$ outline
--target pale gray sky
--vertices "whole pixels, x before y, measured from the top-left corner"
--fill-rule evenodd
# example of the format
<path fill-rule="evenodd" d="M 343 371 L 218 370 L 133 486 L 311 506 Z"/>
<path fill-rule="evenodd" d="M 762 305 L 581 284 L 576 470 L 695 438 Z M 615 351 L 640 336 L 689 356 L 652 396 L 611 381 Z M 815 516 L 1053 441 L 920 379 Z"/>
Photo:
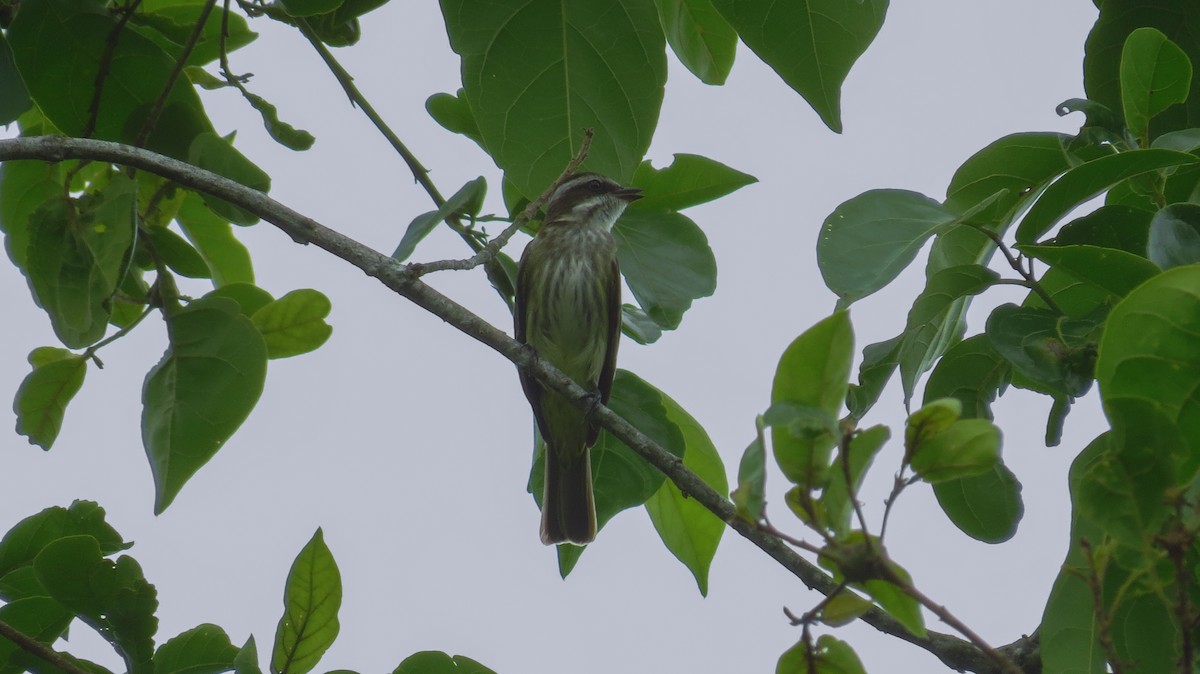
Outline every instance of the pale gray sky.
<path fill-rule="evenodd" d="M 702 600 L 688 571 L 664 550 L 643 510 L 627 511 L 611 522 L 565 582 L 558 578 L 554 551 L 539 544 L 537 510 L 526 490 L 532 421 L 511 364 L 322 251 L 298 246 L 267 224 L 240 231 L 255 257 L 259 284 L 278 295 L 297 287 L 316 287 L 332 298 L 334 335 L 317 353 L 271 364 L 265 394 L 247 423 L 161 517 L 152 516 L 153 489 L 139 434 L 140 383 L 166 345 L 157 319 L 102 352 L 107 369 L 90 371 L 54 449 L 45 454 L 11 432 L 0 435 L 0 530 L 45 507 L 87 497 L 102 504 L 160 594 L 160 641 L 205 621 L 222 625 L 238 645 L 252 632 L 268 657 L 289 563 L 319 525 L 338 562 L 344 582 L 341 636 L 317 670 L 389 671 L 412 651 L 435 649 L 469 656 L 504 674 L 640 672 L 772 672 L 778 656 L 799 637 L 780 609 L 807 610 L 820 599 L 752 545 L 728 531 L 711 569 L 710 596 Z M 843 92 L 844 135 L 830 133 L 803 101 L 743 46 L 727 86 L 707 88 L 672 60 L 664 109 L 650 157 L 661 167 L 677 152 L 701 153 L 759 177 L 760 183 L 688 214 L 707 232 L 720 268 L 716 296 L 698 302 L 679 329 L 648 348 L 625 341 L 619 362 L 671 395 L 707 427 L 731 474 L 768 399 L 775 363 L 788 342 L 834 308 L 815 268 L 814 246 L 821 221 L 837 204 L 869 188 L 904 187 L 941 199 L 955 167 L 982 146 L 1007 133 L 1036 130 L 1074 131 L 1081 120 L 1055 116 L 1054 105 L 1082 93 L 1083 40 L 1097 12 L 1091 2 L 896 0 L 876 41 L 852 71 Z M 889 526 L 889 549 L 921 588 L 998 646 L 1034 629 L 1063 555 L 1069 518 L 1064 479 L 1071 457 L 1105 426 L 1094 397 L 1077 405 L 1060 448 L 1041 446 L 1048 400 L 1011 392 L 995 407 L 1007 462 L 1024 484 L 1026 516 L 1015 539 L 997 547 L 972 541 L 950 525 L 924 484 L 904 494 Z M 230 91 L 204 95 L 219 133 L 238 130 L 238 146 L 273 176 L 272 197 L 382 251 L 391 252 L 411 217 L 432 208 L 403 165 L 359 112 L 351 108 L 308 44 L 295 32 L 258 19 L 259 41 L 234 55 L 234 70 L 255 73 L 251 88 L 277 105 L 283 118 L 316 134 L 316 147 L 299 155 L 271 143 L 254 112 Z M 427 95 L 458 88 L 458 59 L 449 49 L 436 3 L 391 2 L 365 19 L 361 44 L 337 52 L 364 93 L 428 167 L 445 194 L 482 173 L 497 188 L 499 172 L 472 142 L 441 130 L 423 111 Z M 7 316 L 0 379 L 10 396 L 28 370 L 23 354 L 55 340 L 47 319 L 33 306 L 20 274 L 0 264 L 0 314 Z M 919 269 L 852 309 L 859 346 L 896 334 L 923 278 Z M 933 656 L 865 626 L 841 629 L 872 672 L 939 672 Z M 430 283 L 507 330 L 511 319 L 480 273 L 442 273 Z M 861 496 L 875 527 L 900 454 L 899 446 L 887 447 Z M 72 648 L 115 669 L 119 662 L 86 628 L 72 629 Z M 783 505 L 784 482 L 774 473 L 768 483 L 769 510 L 778 526 L 804 536 Z M 417 250 L 417 260 L 463 256 L 461 242 L 440 231 Z M 904 412 L 894 387 L 867 421 L 901 427 Z M 971 314 L 970 334 L 981 331 L 986 308 L 1021 295 L 991 290 Z"/>

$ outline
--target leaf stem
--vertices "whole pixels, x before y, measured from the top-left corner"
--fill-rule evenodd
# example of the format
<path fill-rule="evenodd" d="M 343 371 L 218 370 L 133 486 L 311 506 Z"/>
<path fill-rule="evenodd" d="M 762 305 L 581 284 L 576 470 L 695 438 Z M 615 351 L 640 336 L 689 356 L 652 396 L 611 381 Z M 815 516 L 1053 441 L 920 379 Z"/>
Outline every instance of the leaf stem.
<path fill-rule="evenodd" d="M 1064 311 L 1060 308 L 1049 293 L 1039 283 L 1031 271 L 1025 268 L 1004 242 L 1000 234 L 987 227 L 970 223 L 962 223 L 980 232 L 992 240 L 1009 264 L 1024 280 L 1026 285 L 1042 299 L 1050 309 L 1061 315 L 1065 315 Z"/>

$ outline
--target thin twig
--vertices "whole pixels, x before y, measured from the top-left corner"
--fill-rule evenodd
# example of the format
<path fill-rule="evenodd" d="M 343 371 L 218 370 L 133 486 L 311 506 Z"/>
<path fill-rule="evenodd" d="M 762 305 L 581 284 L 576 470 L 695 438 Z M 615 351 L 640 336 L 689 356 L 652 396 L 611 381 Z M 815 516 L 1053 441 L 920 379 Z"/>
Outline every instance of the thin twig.
<path fill-rule="evenodd" d="M 1031 271 L 1026 269 L 1003 241 L 1000 234 L 985 226 L 968 223 L 963 223 L 990 238 L 1013 269 L 1022 276 L 1028 286 L 1045 302 L 1048 307 L 1057 313 L 1065 315 L 1064 311 L 1059 307 L 1052 297 L 1041 285 Z"/>
<path fill-rule="evenodd" d="M 91 159 L 129 166 L 161 176 L 184 187 L 223 199 L 274 225 L 298 243 L 310 243 L 342 259 L 460 331 L 492 349 L 581 409 L 591 409 L 596 421 L 740 535 L 752 542 L 807 586 L 827 595 L 839 585 L 827 574 L 803 558 L 783 540 L 738 517 L 735 505 L 683 465 L 682 459 L 670 453 L 609 408 L 595 402 L 594 395 L 502 331 L 424 283 L 402 264 L 289 208 L 258 191 L 208 171 L 150 151 L 111 142 L 55 136 L 38 136 L 0 140 L 0 161 L 30 159 L 53 162 L 77 159 Z M 953 635 L 930 632 L 925 638 L 912 635 L 901 623 L 881 610 L 871 609 L 861 619 L 881 631 L 924 648 L 953 670 L 990 674 L 1000 671 L 994 661 L 975 646 Z M 1037 638 L 1027 636 L 1002 649 L 1007 652 L 1028 651 Z"/>
<path fill-rule="evenodd" d="M 209 17 L 216 4 L 216 0 L 207 0 L 201 9 L 197 23 L 185 44 L 162 90 L 153 105 L 134 143 L 138 147 L 144 146 L 157 123 L 170 93 L 183 70 L 203 31 Z"/>
<path fill-rule="evenodd" d="M 93 86 L 93 96 L 88 108 L 88 118 L 81 136 L 89 139 L 93 133 L 98 122 L 99 113 L 105 84 L 110 73 L 111 66 L 120 37 L 126 25 L 139 7 L 143 0 L 133 0 L 128 6 L 122 9 L 122 15 L 110 32 L 106 40 L 105 49 L 101 56 Z"/>
<path fill-rule="evenodd" d="M 908 478 L 904 478 L 902 473 L 897 473 L 894 478 L 894 484 L 891 492 L 885 500 L 885 508 L 882 519 L 879 537 L 882 541 L 886 533 L 888 523 L 890 518 L 890 514 L 899 495 L 918 478 L 915 476 Z"/>
<path fill-rule="evenodd" d="M 1024 674 L 1012 661 L 992 647 L 976 633 L 943 606 L 937 603 L 921 592 L 909 582 L 885 566 L 887 581 L 898 587 L 935 615 L 942 621 L 953 628 L 964 636 L 999 666 L 1001 670 L 1007 674 Z"/>
<path fill-rule="evenodd" d="M 0 621 L 0 635 L 15 644 L 21 649 L 50 664 L 68 674 L 91 674 L 89 671 L 75 664 L 49 646 L 19 631 L 4 621 Z"/>
<path fill-rule="evenodd" d="M 1111 619 L 1107 612 L 1103 598 L 1103 583 L 1096 567 L 1096 556 L 1093 548 L 1087 539 L 1081 538 L 1079 544 L 1087 559 L 1087 571 L 1085 579 L 1092 595 L 1093 609 L 1098 629 L 1097 639 L 1105 653 L 1112 674 L 1122 674 L 1122 669 L 1116 648 L 1111 636 Z"/>
<path fill-rule="evenodd" d="M 537 198 L 529 203 L 523 211 L 497 236 L 470 258 L 409 264 L 409 269 L 417 275 L 446 270 L 467 270 L 490 263 L 516 232 L 537 216 L 538 212 L 558 187 L 572 176 L 587 157 L 593 136 L 593 129 L 587 128 L 579 152 L 571 160 L 561 175 Z"/>

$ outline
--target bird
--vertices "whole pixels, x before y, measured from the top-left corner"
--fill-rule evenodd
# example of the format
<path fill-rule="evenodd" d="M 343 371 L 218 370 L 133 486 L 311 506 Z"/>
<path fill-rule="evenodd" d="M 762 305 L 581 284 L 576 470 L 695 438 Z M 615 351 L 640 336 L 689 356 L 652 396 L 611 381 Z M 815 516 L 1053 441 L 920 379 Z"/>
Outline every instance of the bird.
<path fill-rule="evenodd" d="M 599 173 L 579 173 L 563 181 L 547 199 L 542 227 L 522 254 L 518 268 L 514 308 L 515 338 L 607 404 L 613 383 L 621 324 L 621 283 L 616 240 L 611 231 L 628 204 L 642 197 L 640 188 L 626 187 Z M 546 546 L 561 543 L 585 545 L 595 539 L 597 527 L 591 476 L 590 450 L 599 436 L 599 426 L 587 418 L 587 414 L 522 370 L 519 377 L 545 445 L 544 483 L 540 537 Z"/>

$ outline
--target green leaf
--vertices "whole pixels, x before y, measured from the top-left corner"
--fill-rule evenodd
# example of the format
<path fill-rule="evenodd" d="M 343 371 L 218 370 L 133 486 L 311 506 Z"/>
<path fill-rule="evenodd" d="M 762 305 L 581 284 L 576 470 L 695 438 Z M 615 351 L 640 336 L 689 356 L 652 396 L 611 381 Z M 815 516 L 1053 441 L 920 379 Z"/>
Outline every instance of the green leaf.
<path fill-rule="evenodd" d="M 148 227 L 142 229 L 147 239 L 157 253 L 170 269 L 182 276 L 203 279 L 211 278 L 212 273 L 208 265 L 199 252 L 180 236 L 165 227 Z"/>
<path fill-rule="evenodd" d="M 629 179 L 649 146 L 661 105 L 667 73 L 663 33 L 653 4 L 636 0 L 606 0 L 566 4 L 553 0 L 500 0 L 483 4 L 467 0 L 442 0 L 441 6 L 452 48 L 462 57 L 462 80 L 467 100 L 486 149 L 516 187 L 528 198 L 537 195 L 559 175 L 578 148 L 586 128 L 593 128 L 596 134 L 585 166 L 624 183 Z"/>
<path fill-rule="evenodd" d="M 332 334 L 332 327 L 324 320 L 331 310 L 331 303 L 325 295 L 313 289 L 302 289 L 292 291 L 255 311 L 251 317 L 251 322 L 261 332 L 266 345 L 268 358 L 274 359 L 290 357 L 312 351 L 320 347 Z"/>
<path fill-rule="evenodd" d="M 190 192 L 182 203 L 176 217 L 182 231 L 195 246 L 208 266 L 214 284 L 219 287 L 237 283 L 253 284 L 254 280 L 253 266 L 248 250 L 234 235 L 229 222 L 218 216 L 205 205 L 200 196 Z"/>
<path fill-rule="evenodd" d="M 436 226 L 452 216 L 469 212 L 468 207 L 481 201 L 486 193 L 486 180 L 481 176 L 466 183 L 436 210 L 422 214 L 411 222 L 392 256 L 395 261 L 402 262 L 410 258 L 418 243 L 424 239 Z"/>
<path fill-rule="evenodd" d="M 888 5 L 888 0 L 863 0 L 859 2 L 845 2 L 841 0 L 799 0 L 795 2 L 750 2 L 735 0 L 714 0 L 713 4 L 736 30 L 741 39 L 791 87 L 809 103 L 829 128 L 839 134 L 842 130 L 840 103 L 841 86 L 855 61 L 864 53 L 882 26 Z"/>
<path fill-rule="evenodd" d="M 337 10 L 333 12 L 309 18 L 307 22 L 309 26 L 321 41 L 331 46 L 340 47 L 355 45 L 361 36 L 359 17 L 385 4 L 387 0 L 344 0 Z"/>
<path fill-rule="evenodd" d="M 1174 0 L 1170 2 L 1148 4 L 1139 0 L 1104 0 L 1099 15 L 1087 39 L 1084 64 L 1084 82 L 1088 97 L 1113 109 L 1121 109 L 1122 82 L 1119 76 L 1124 44 L 1132 32 L 1144 26 L 1156 28 L 1177 45 L 1195 62 L 1200 56 L 1200 40 L 1193 29 L 1196 21 L 1200 19 L 1200 6 L 1190 2 Z M 1156 136 L 1161 132 L 1200 126 L 1200 101 L 1193 97 L 1184 106 L 1169 108 L 1151 122 L 1151 136 Z M 1193 90 L 1198 73 L 1192 70 Z"/>
<path fill-rule="evenodd" d="M 647 316 L 664 329 L 676 329 L 694 300 L 712 295 L 716 287 L 716 262 L 704 232 L 690 219 L 680 213 L 664 212 L 627 211 L 612 230 L 618 245 L 617 252 L 621 270 L 630 289 Z"/>
<path fill-rule="evenodd" d="M 234 671 L 237 674 L 261 674 L 261 669 L 259 665 L 257 649 L 256 643 L 253 635 L 250 635 L 244 645 L 238 652 L 233 661 Z"/>
<path fill-rule="evenodd" d="M 221 287 L 207 294 L 206 297 L 225 297 L 233 300 L 238 303 L 241 314 L 247 317 L 251 317 L 260 309 L 274 301 L 273 295 L 263 289 L 250 283 L 236 283 Z"/>
<path fill-rule="evenodd" d="M 1200 333 L 1200 267 L 1192 265 L 1172 269 L 1157 276 L 1127 295 L 1110 313 L 1100 345 L 1095 371 L 1102 399 L 1107 406 L 1120 399 L 1140 400 L 1161 410 L 1167 419 L 1175 423 L 1191 448 L 1190 470 L 1194 470 L 1200 457 L 1200 390 L 1195 385 L 1200 379 L 1200 351 L 1196 347 L 1196 335 Z"/>
<path fill-rule="evenodd" d="M 1073 220 L 1062 227 L 1051 242 L 1056 245 L 1086 245 L 1123 250 L 1130 253 L 1141 254 L 1146 251 L 1148 231 L 1153 213 L 1121 205 L 1105 205 L 1093 212 Z"/>
<path fill-rule="evenodd" d="M 27 636 L 46 644 L 54 643 L 65 633 L 74 616 L 57 601 L 47 596 L 32 596 L 10 601 L 0 606 L 0 621 Z M 20 664 L 22 657 L 30 657 L 18 646 L 4 637 L 0 637 L 0 672 L 7 674 L 18 674 L 28 670 Z"/>
<path fill-rule="evenodd" d="M 716 85 L 724 84 L 733 64 L 738 38 L 737 33 L 716 10 L 710 0 L 656 0 L 660 20 L 668 43 L 681 63 L 705 84 Z"/>
<path fill-rule="evenodd" d="M 335 10 L 342 4 L 343 0 L 280 0 L 285 11 L 290 15 L 296 17 L 305 17 L 329 13 Z"/>
<path fill-rule="evenodd" d="M 875 457 L 890 437 L 890 431 L 886 426 L 878 425 L 856 433 L 850 442 L 848 452 L 843 456 L 840 450 L 832 465 L 829 482 L 821 496 L 821 502 L 825 514 L 827 526 L 837 535 L 845 535 L 850 529 L 851 517 L 853 513 L 853 504 L 866 472 Z"/>
<path fill-rule="evenodd" d="M 338 613 L 342 597 L 342 588 L 340 574 L 333 556 L 323 540 L 322 530 L 318 528 L 314 535 L 297 556 L 289 572 L 284 597 L 285 611 L 278 624 L 271 662 L 271 674 L 305 674 L 314 668 L 325 652 L 333 643 L 339 631 Z"/>
<path fill-rule="evenodd" d="M 28 437 L 31 444 L 36 444 L 49 451 L 61 428 L 67 405 L 82 386 L 87 367 L 87 360 L 65 350 L 42 347 L 31 352 L 29 359 L 34 369 L 23 381 L 18 389 L 14 403 L 14 411 L 17 416 L 17 433 Z"/>
<path fill-rule="evenodd" d="M 1192 204 L 1173 204 L 1158 211 L 1150 222 L 1148 238 L 1146 248 L 1148 258 L 1156 265 L 1164 270 L 1200 262 L 1200 206 Z"/>
<path fill-rule="evenodd" d="M 1012 373 L 1008 364 L 995 350 L 984 335 L 980 334 L 959 342 L 942 357 L 928 379 L 924 393 L 925 402 L 943 398 L 957 398 L 962 404 L 964 418 L 992 419 L 991 404 L 1007 385 Z"/>
<path fill-rule="evenodd" d="M 470 107 L 466 100 L 464 89 L 459 89 L 456 96 L 446 93 L 439 93 L 431 95 L 426 101 L 426 110 L 432 119 L 444 128 L 449 131 L 463 135 L 485 148 L 481 134 Z"/>
<path fill-rule="evenodd" d="M 6 39 L 0 34 L 0 91 L 5 94 L 0 97 L 0 125 L 8 125 L 15 121 L 27 110 L 32 106 L 32 101 L 14 61 L 13 55 Z M 732 60 L 732 49 L 734 45 L 730 45 L 730 63 Z"/>
<path fill-rule="evenodd" d="M 230 179 L 252 189 L 265 193 L 270 190 L 270 177 L 232 146 L 231 142 L 211 132 L 207 132 L 197 136 L 188 150 L 188 162 Z M 259 220 L 257 216 L 220 199 L 203 193 L 201 197 L 209 208 L 222 218 L 239 225 L 253 225 Z"/>
<path fill-rule="evenodd" d="M 622 333 L 642 345 L 655 343 L 662 335 L 662 328 L 645 314 L 641 308 L 630 304 L 622 304 Z"/>
<path fill-rule="evenodd" d="M 772 403 L 787 402 L 819 408 L 832 418 L 837 419 L 843 408 L 853 356 L 853 334 L 848 312 L 841 311 L 824 319 L 795 339 L 783 353 L 775 373 L 771 397 Z M 773 427 L 772 443 L 776 460 L 784 474 L 793 483 L 811 488 L 825 484 L 831 453 L 838 439 L 823 435 L 812 438 L 795 437 L 782 427 Z"/>
<path fill-rule="evenodd" d="M 16 62 L 28 90 L 42 112 L 64 135 L 82 136 L 87 128 L 97 73 L 117 21 L 115 17 L 101 10 L 99 5 L 81 0 L 46 0 L 26 5 L 14 18 L 7 35 Z M 134 31 L 122 31 L 110 58 L 92 137 L 128 143 L 134 142 L 152 105 L 157 101 L 177 62 L 158 45 Z M 152 135 L 146 147 L 183 159 L 189 142 L 200 132 L 211 130 L 199 98 L 186 78 L 179 78 L 168 93 L 157 133 Z"/>
<path fill-rule="evenodd" d="M 1069 319 L 1050 310 L 1006 304 L 994 309 L 986 325 L 986 335 L 993 348 L 1020 374 L 1032 380 L 1048 391 L 1071 397 L 1081 396 L 1089 390 L 1093 379 L 1096 344 L 1103 322 L 1097 318 Z"/>
<path fill-rule="evenodd" d="M 961 402 L 953 398 L 946 398 L 933 400 L 925 404 L 918 410 L 909 415 L 906 421 L 904 443 L 907 460 L 924 443 L 933 437 L 945 431 L 961 417 L 962 411 Z"/>
<path fill-rule="evenodd" d="M 1022 486 L 1015 476 L 1003 463 L 998 462 L 989 469 L 976 475 L 944 480 L 933 484 L 934 493 L 940 506 L 952 522 L 964 533 L 977 540 L 988 543 L 1002 543 L 1012 538 L 1025 511 L 1021 496 Z"/>
<path fill-rule="evenodd" d="M 998 192 L 1005 191 L 1004 196 L 985 212 L 968 221 L 976 224 L 997 223 L 1009 217 L 1026 196 L 1035 192 L 1037 188 L 1068 169 L 1071 165 L 1070 156 L 1066 148 L 1069 136 L 1057 133 L 1041 132 L 1012 134 L 998 139 L 973 155 L 956 171 L 947 189 L 946 208 L 960 214 L 967 212 Z M 957 260 L 957 265 L 976 260 Z"/>
<path fill-rule="evenodd" d="M 956 216 L 935 201 L 915 192 L 899 190 L 870 190 L 839 205 L 825 220 L 817 246 L 818 266 L 827 285 L 846 305 L 871 294 L 888 284 L 910 263 L 927 240 L 956 220 Z"/>
<path fill-rule="evenodd" d="M 194 0 L 143 0 L 128 25 L 157 44 L 176 61 L 182 56 L 184 45 L 188 43 L 205 3 Z M 219 5 L 212 8 L 200 35 L 186 61 L 189 67 L 198 67 L 217 60 L 223 51 L 228 54 L 253 42 L 258 35 L 250 30 L 245 18 L 236 12 L 227 12 Z M 223 27 L 226 34 L 222 36 Z"/>
<path fill-rule="evenodd" d="M 729 495 L 734 503 L 739 517 L 752 523 L 762 522 L 765 503 L 765 449 L 760 429 L 759 433 L 744 451 L 739 463 L 738 478 L 738 487 Z"/>
<path fill-rule="evenodd" d="M 702 596 L 707 596 L 709 568 L 725 529 L 725 523 L 691 497 L 684 494 L 671 480 L 664 480 L 662 485 L 645 504 L 652 523 L 668 550 L 693 573 Z M 686 449 L 683 458 L 683 464 L 721 495 L 728 493 L 728 481 L 720 455 L 703 427 L 675 401 L 660 391 L 661 400 L 668 420 L 676 425 L 682 434 Z"/>
<path fill-rule="evenodd" d="M 154 656 L 155 674 L 216 674 L 234 670 L 235 659 L 239 653 L 239 649 L 233 646 L 223 629 L 218 626 L 210 624 L 202 624 L 178 635 L 159 646 Z"/>
<path fill-rule="evenodd" d="M 928 482 L 935 483 L 953 479 L 978 475 L 994 468 L 999 460 L 1001 438 L 999 429 L 986 419 L 963 419 L 955 422 L 946 429 L 918 445 L 912 455 L 911 464 L 914 471 Z"/>
<path fill-rule="evenodd" d="M 262 336 L 249 319 L 242 315 L 236 302 L 221 297 L 210 297 L 195 301 L 185 308 L 168 313 L 166 320 L 170 344 L 159 363 L 148 373 L 143 389 L 142 435 L 156 486 L 155 513 L 161 513 L 171 503 L 187 480 L 217 452 L 250 413 L 262 392 L 266 371 L 267 351 Z"/>
<path fill-rule="evenodd" d="M 60 538 L 78 535 L 86 535 L 96 540 L 102 552 L 107 555 L 129 548 L 131 544 L 124 542 L 120 534 L 105 521 L 105 511 L 93 501 L 75 500 L 68 509 L 54 505 L 22 520 L 10 529 L 0 541 L 0 578 L 29 565 L 46 545 Z"/>
<path fill-rule="evenodd" d="M 1144 141 L 1149 138 L 1149 124 L 1151 119 L 1171 106 L 1187 100 L 1192 74 L 1192 66 L 1185 52 L 1154 28 L 1145 27 L 1134 30 L 1125 41 L 1120 63 L 1120 76 L 1122 108 L 1127 126 Z"/>
<path fill-rule="evenodd" d="M 155 587 L 146 581 L 137 562 L 125 555 L 114 561 L 104 558 L 99 542 L 89 535 L 75 535 L 57 539 L 43 547 L 34 561 L 34 570 L 38 580 L 53 598 L 72 611 L 87 618 L 90 624 L 95 625 L 101 636 L 110 642 L 122 657 L 130 674 L 152 674 L 153 637 L 157 629 L 157 618 L 153 617 L 158 605 Z"/>
<path fill-rule="evenodd" d="M 4 232 L 5 244 L 8 255 L 15 265 L 25 271 L 27 263 L 26 259 L 31 235 L 30 217 L 44 204 L 55 199 L 60 199 L 63 192 L 63 164 L 32 161 L 6 161 L 0 164 L 0 231 Z"/>
<path fill-rule="evenodd" d="M 672 163 L 663 169 L 655 169 L 649 160 L 641 162 L 630 184 L 643 189 L 643 197 L 629 206 L 632 211 L 644 210 L 649 211 L 680 210 L 712 201 L 756 182 L 756 178 L 703 156 L 690 154 L 675 154 Z"/>
<path fill-rule="evenodd" d="M 906 406 L 912 398 L 920 375 L 928 371 L 947 349 L 960 339 L 965 327 L 966 302 L 961 300 L 981 293 L 999 280 L 999 275 L 983 266 L 971 264 L 952 267 L 940 270 L 929 277 L 925 288 L 915 301 L 909 313 L 897 355 Z"/>
<path fill-rule="evenodd" d="M 1172 167 L 1191 165 L 1200 162 L 1200 157 L 1191 154 L 1161 149 L 1138 149 L 1101 157 L 1071 168 L 1047 188 L 1040 198 L 1035 202 L 1018 227 L 1016 236 L 1018 243 L 1033 243 L 1050 230 L 1059 220 L 1077 207 L 1125 179 Z"/>
<path fill-rule="evenodd" d="M 848 386 L 847 406 L 853 419 L 862 419 L 878 400 L 884 388 L 897 368 L 900 343 L 904 336 L 904 333 L 888 340 L 868 345 L 863 350 L 863 357 L 860 365 L 858 383 Z"/>
<path fill-rule="evenodd" d="M 1167 599 L 1157 592 L 1146 592 L 1123 598 L 1116 606 L 1111 619 L 1122 628 L 1114 631 L 1113 640 L 1118 656 L 1124 662 L 1136 662 L 1142 671 L 1155 672 L 1169 672 L 1173 669 L 1178 669 L 1180 654 L 1179 626 L 1176 617 L 1174 598 Z"/>
<path fill-rule="evenodd" d="M 864 667 L 854 651 L 848 644 L 830 635 L 820 635 L 811 651 L 806 642 L 802 640 L 782 654 L 776 666 L 776 674 L 866 674 Z M 816 667 L 810 667 L 810 663 Z"/>
<path fill-rule="evenodd" d="M 452 657 L 443 652 L 435 651 L 422 651 L 409 656 L 391 674 L 495 674 L 492 670 L 464 656 L 458 655 Z"/>
<path fill-rule="evenodd" d="M 101 194 L 78 202 L 78 206 L 56 199 L 46 202 L 30 219 L 30 238 L 27 261 L 29 279 L 37 300 L 49 315 L 57 336 L 67 347 L 80 348 L 92 344 L 105 334 L 109 317 L 109 302 L 126 268 L 128 251 L 134 239 L 135 184 L 125 176 L 114 175 Z"/>
<path fill-rule="evenodd" d="M 281 120 L 278 115 L 277 107 L 256 94 L 243 92 L 244 97 L 260 114 L 268 134 L 277 142 L 285 147 L 297 151 L 304 151 L 310 149 L 316 140 L 308 131 L 296 128 Z"/>
<path fill-rule="evenodd" d="M 1154 263 L 1142 256 L 1117 249 L 1085 245 L 1022 245 L 1017 247 L 1021 252 L 1033 258 L 1038 259 L 1118 298 L 1123 297 L 1134 288 L 1159 273 L 1159 269 Z"/>
<path fill-rule="evenodd" d="M 850 592 L 843 592 L 831 598 L 825 605 L 821 612 L 821 621 L 828 625 L 835 627 L 843 626 L 852 622 L 875 607 L 873 603 Z"/>
<path fill-rule="evenodd" d="M 1149 401 L 1135 398 L 1105 400 L 1105 411 L 1113 427 L 1108 451 L 1092 464 L 1080 483 L 1076 503 L 1081 514 L 1122 545 L 1139 551 L 1147 566 L 1154 563 L 1161 554 L 1154 542 L 1174 515 L 1174 508 L 1163 495 L 1191 480 L 1191 470 L 1180 480 L 1180 466 L 1191 459 L 1186 444 L 1177 427 L 1162 410 Z"/>

